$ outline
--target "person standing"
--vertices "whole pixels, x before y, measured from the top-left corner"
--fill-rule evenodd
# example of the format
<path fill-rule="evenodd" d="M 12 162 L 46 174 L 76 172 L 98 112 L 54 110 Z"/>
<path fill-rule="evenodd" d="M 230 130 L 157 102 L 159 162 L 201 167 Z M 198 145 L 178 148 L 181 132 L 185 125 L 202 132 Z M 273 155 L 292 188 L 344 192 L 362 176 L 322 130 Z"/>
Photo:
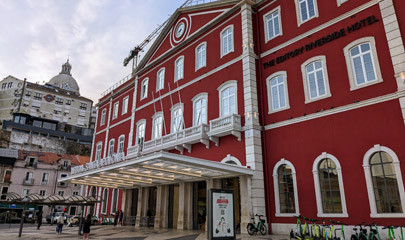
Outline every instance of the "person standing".
<path fill-rule="evenodd" d="M 118 221 L 119 217 L 119 211 L 116 211 L 115 213 L 114 222 L 114 226 L 117 226 Z"/>
<path fill-rule="evenodd" d="M 88 240 L 89 238 L 90 229 L 91 223 L 91 214 L 88 214 L 86 220 L 84 221 L 83 230 L 83 240 Z"/>
<path fill-rule="evenodd" d="M 148 208 L 147 213 L 147 225 L 148 229 L 150 227 L 152 227 L 152 210 L 151 212 L 150 208 Z"/>
<path fill-rule="evenodd" d="M 120 210 L 119 219 L 119 225 L 122 226 L 123 220 L 123 212 L 124 211 Z"/>
<path fill-rule="evenodd" d="M 42 225 L 42 214 L 43 214 L 42 210 L 38 213 L 38 217 L 37 222 L 38 220 L 37 230 L 39 230 L 41 225 Z"/>
<path fill-rule="evenodd" d="M 61 234 L 62 232 L 64 221 L 64 213 L 62 213 L 59 217 L 57 223 L 57 234 Z"/>

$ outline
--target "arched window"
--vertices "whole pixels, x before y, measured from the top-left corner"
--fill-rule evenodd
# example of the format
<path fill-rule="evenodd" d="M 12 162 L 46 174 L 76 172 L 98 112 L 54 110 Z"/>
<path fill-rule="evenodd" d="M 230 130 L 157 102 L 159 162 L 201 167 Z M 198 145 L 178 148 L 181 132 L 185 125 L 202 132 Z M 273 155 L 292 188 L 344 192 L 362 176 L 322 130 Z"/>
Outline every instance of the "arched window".
<path fill-rule="evenodd" d="M 175 76 L 174 81 L 177 81 L 184 78 L 184 56 L 182 56 L 178 58 L 175 62 Z"/>
<path fill-rule="evenodd" d="M 282 71 L 274 73 L 267 78 L 267 83 L 269 106 L 269 113 L 277 112 L 289 108 L 288 90 L 287 87 L 287 75 L 285 71 Z"/>
<path fill-rule="evenodd" d="M 115 140 L 113 139 L 111 139 L 109 143 L 108 154 L 108 156 L 112 156 L 114 154 Z"/>
<path fill-rule="evenodd" d="M 142 145 L 144 142 L 145 136 L 145 132 L 146 120 L 144 119 L 140 120 L 139 120 L 136 125 L 137 125 L 136 140 L 135 146 L 136 145 Z"/>
<path fill-rule="evenodd" d="M 119 138 L 118 149 L 118 153 L 120 153 L 124 152 L 124 147 L 125 135 L 121 135 Z"/>
<path fill-rule="evenodd" d="M 221 33 L 221 57 L 222 57 L 227 54 L 234 51 L 233 42 L 233 25 L 231 25 L 224 29 Z"/>
<path fill-rule="evenodd" d="M 163 68 L 159 70 L 157 74 L 156 91 L 158 91 L 164 88 L 165 71 L 165 68 Z"/>
<path fill-rule="evenodd" d="M 106 214 L 107 209 L 108 197 L 108 190 L 106 187 L 104 190 L 102 202 L 102 214 Z"/>
<path fill-rule="evenodd" d="M 201 93 L 197 95 L 192 99 L 193 103 L 193 126 L 196 126 L 202 124 L 207 124 L 207 110 L 208 94 L 206 93 Z"/>
<path fill-rule="evenodd" d="M 220 105 L 220 116 L 222 117 L 234 114 L 237 114 L 237 81 L 232 80 L 222 84 L 218 89 L 219 93 Z"/>
<path fill-rule="evenodd" d="M 282 158 L 275 166 L 273 172 L 274 187 L 275 193 L 276 216 L 285 217 L 290 217 L 299 214 L 298 198 L 296 177 L 296 173 L 292 163 Z"/>
<path fill-rule="evenodd" d="M 102 110 L 101 118 L 100 125 L 104 125 L 105 124 L 106 114 L 106 108 Z"/>
<path fill-rule="evenodd" d="M 402 176 L 399 164 L 399 160 L 395 153 L 390 149 L 379 145 L 376 145 L 366 153 L 363 160 L 363 165 L 366 178 L 369 199 L 371 212 L 371 217 L 404 217 L 404 202 L 405 196 Z"/>
<path fill-rule="evenodd" d="M 172 118 L 171 131 L 172 133 L 175 132 L 182 130 L 184 125 L 183 114 L 183 104 L 177 104 L 173 106 L 171 110 L 172 114 Z"/>
<path fill-rule="evenodd" d="M 315 101 L 326 98 L 331 96 L 331 92 L 330 92 L 328 76 L 326 62 L 326 56 L 317 56 L 309 59 L 301 65 L 302 75 L 303 75 L 305 98 L 305 104 L 310 102 Z"/>
<path fill-rule="evenodd" d="M 163 124 L 164 119 L 163 118 L 163 114 L 162 112 L 158 112 L 152 117 L 153 119 L 152 137 L 152 139 L 157 139 L 162 137 Z"/>
<path fill-rule="evenodd" d="M 206 42 L 204 42 L 197 46 L 196 51 L 196 70 L 200 69 L 201 68 L 206 66 L 206 56 L 207 46 Z"/>
<path fill-rule="evenodd" d="M 141 100 L 147 97 L 148 89 L 148 84 L 149 78 L 146 78 L 142 81 L 141 86 L 141 93 L 140 98 Z"/>
<path fill-rule="evenodd" d="M 118 189 L 114 189 L 113 192 L 112 200 L 112 204 L 111 213 L 115 213 L 117 210 L 118 194 Z"/>
<path fill-rule="evenodd" d="M 340 164 L 336 157 L 327 153 L 323 153 L 315 159 L 313 166 L 313 172 L 318 213 L 318 217 L 348 217 L 345 199 L 344 188 Z"/>
<path fill-rule="evenodd" d="M 98 144 L 97 142 L 96 149 L 96 153 L 95 160 L 97 160 L 101 159 L 102 143 L 103 142 L 99 142 Z"/>

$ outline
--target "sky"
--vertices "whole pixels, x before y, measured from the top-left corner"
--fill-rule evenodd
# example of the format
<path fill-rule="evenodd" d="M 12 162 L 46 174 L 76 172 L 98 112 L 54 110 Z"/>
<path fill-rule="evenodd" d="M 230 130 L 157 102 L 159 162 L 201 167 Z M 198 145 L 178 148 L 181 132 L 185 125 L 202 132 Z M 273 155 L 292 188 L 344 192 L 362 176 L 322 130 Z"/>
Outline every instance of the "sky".
<path fill-rule="evenodd" d="M 186 0 L 0 0 L 0 80 L 10 75 L 22 79 L 26 78 L 30 82 L 36 82 L 43 84 L 59 73 L 62 65 L 69 57 L 72 68 L 71 74 L 79 84 L 81 96 L 92 99 L 95 105 L 104 91 L 131 73 L 131 63 L 127 67 L 123 67 L 123 61 L 133 47 L 141 43 L 149 34 L 169 17 Z"/>

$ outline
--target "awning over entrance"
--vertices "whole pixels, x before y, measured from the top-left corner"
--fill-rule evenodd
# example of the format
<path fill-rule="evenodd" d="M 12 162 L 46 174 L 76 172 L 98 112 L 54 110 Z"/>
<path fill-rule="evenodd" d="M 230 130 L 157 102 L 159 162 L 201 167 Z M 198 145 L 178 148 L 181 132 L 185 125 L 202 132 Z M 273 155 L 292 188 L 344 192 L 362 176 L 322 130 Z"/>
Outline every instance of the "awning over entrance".
<path fill-rule="evenodd" d="M 134 159 L 121 162 L 111 165 L 75 174 L 59 180 L 57 182 L 70 182 L 84 185 L 114 188 L 130 188 L 172 184 L 181 182 L 202 181 L 207 179 L 222 178 L 227 178 L 245 175 L 253 175 L 253 170 L 248 168 L 232 164 L 216 162 L 182 155 L 165 152 L 161 152 L 139 157 Z"/>

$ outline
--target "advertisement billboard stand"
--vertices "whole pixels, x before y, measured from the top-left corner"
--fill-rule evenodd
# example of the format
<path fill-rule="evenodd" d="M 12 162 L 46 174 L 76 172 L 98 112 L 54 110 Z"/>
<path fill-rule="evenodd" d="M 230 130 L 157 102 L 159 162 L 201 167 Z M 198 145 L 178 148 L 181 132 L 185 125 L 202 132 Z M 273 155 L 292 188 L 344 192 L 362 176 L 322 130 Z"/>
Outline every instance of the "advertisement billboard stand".
<path fill-rule="evenodd" d="M 234 195 L 234 191 L 230 190 L 210 189 L 208 196 L 208 230 L 207 239 L 212 240 L 221 240 L 236 239 L 235 218 Z"/>

